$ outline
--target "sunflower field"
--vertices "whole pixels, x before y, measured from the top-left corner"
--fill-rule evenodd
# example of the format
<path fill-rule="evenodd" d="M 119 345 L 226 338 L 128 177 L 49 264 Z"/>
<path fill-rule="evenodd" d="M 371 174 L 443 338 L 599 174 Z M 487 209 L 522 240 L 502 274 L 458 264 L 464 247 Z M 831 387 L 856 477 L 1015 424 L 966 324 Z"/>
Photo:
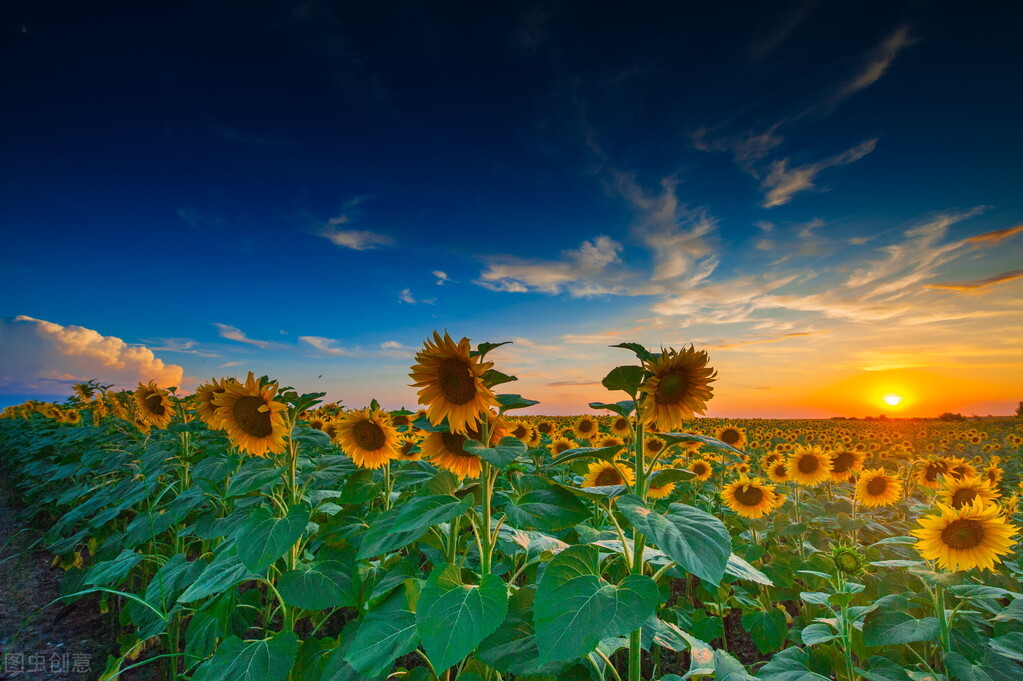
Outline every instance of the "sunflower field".
<path fill-rule="evenodd" d="M 119 624 L 120 648 L 96 674 L 201 681 L 499 681 L 718 679 L 722 681 L 1017 681 L 1023 678 L 1023 590 L 1019 543 L 1023 419 L 866 421 L 722 420 L 702 417 L 717 379 L 706 352 L 691 347 L 654 352 L 634 342 L 617 345 L 630 360 L 608 372 L 602 384 L 623 400 L 589 404 L 594 413 L 575 417 L 514 416 L 537 402 L 502 390 L 515 380 L 486 359 L 501 343 L 472 344 L 435 333 L 416 356 L 410 374 L 422 407 L 418 412 L 322 403 L 323 394 L 302 394 L 267 377 L 215 378 L 183 399 L 151 382 L 123 392 L 90 381 L 62 404 L 31 402 L 6 409 L 0 422 L 0 452 L 17 495 L 41 531 L 31 550 L 46 550 L 63 573 L 60 603 L 91 599 Z"/>

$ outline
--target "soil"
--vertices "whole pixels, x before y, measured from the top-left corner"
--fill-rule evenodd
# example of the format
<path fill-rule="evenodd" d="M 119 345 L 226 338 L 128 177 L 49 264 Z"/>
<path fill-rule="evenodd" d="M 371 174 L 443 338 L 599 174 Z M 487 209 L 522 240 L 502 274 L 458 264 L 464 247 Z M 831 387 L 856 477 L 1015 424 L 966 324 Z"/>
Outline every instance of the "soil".
<path fill-rule="evenodd" d="M 98 595 L 90 595 L 70 604 L 59 602 L 47 605 L 60 596 L 59 584 L 64 573 L 59 567 L 51 567 L 52 556 L 43 550 L 33 550 L 32 545 L 41 533 L 24 514 L 15 488 L 6 477 L 0 477 L 0 679 L 23 681 L 92 681 L 103 673 L 109 655 L 118 653 L 113 616 L 101 613 Z M 122 675 L 121 679 L 129 680 L 131 675 Z"/>

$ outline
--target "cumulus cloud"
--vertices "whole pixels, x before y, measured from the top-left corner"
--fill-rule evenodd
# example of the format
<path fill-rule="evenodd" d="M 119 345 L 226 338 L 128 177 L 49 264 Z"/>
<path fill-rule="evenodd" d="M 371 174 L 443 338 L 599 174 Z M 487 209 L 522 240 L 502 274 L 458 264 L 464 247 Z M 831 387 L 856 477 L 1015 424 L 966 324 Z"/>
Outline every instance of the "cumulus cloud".
<path fill-rule="evenodd" d="M 610 266 L 618 261 L 623 246 L 608 236 L 599 236 L 595 239 L 583 241 L 579 248 L 562 251 L 560 260 L 546 260 L 506 255 L 492 256 L 486 259 L 487 265 L 476 283 L 493 291 L 518 292 L 538 291 L 548 293 L 568 292 L 574 296 L 582 296 L 611 293 L 615 293 L 615 288 L 605 276 Z"/>
<path fill-rule="evenodd" d="M 133 388 L 140 381 L 147 382 L 153 380 L 162 387 L 183 386 L 183 367 L 164 363 L 147 347 L 129 344 L 117 337 L 103 335 L 95 330 L 73 325 L 65 326 L 19 314 L 16 318 L 0 318 L 0 384 L 9 392 L 52 394 L 52 382 L 75 382 L 93 379 L 122 388 Z"/>
<path fill-rule="evenodd" d="M 763 207 L 770 208 L 788 203 L 796 193 L 813 189 L 818 175 L 828 168 L 852 163 L 863 158 L 874 150 L 878 140 L 874 137 L 844 152 L 818 162 L 790 168 L 788 158 L 777 160 L 772 163 L 770 171 L 760 184 L 765 193 Z"/>

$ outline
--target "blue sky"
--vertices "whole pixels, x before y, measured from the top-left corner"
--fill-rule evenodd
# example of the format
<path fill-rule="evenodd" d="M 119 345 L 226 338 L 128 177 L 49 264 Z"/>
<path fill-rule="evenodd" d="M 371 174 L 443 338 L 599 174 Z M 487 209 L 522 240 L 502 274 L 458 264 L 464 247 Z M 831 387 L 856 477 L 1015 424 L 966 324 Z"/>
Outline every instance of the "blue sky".
<path fill-rule="evenodd" d="M 516 389 L 545 401 L 537 411 L 580 414 L 588 401 L 608 398 L 598 379 L 627 356 L 605 345 L 626 340 L 707 348 L 720 375 L 712 415 L 784 416 L 876 413 L 878 387 L 907 392 L 907 410 L 1009 413 L 1021 383 L 1023 250 L 1018 76 L 1023 59 L 1008 6 L 968 12 L 950 3 L 754 3 L 724 8 L 685 3 L 395 4 L 377 8 L 345 2 L 197 4 L 165 9 L 53 3 L 10 13 L 6 22 L 7 135 L 0 188 L 6 257 L 1 260 L 0 392 L 6 401 L 32 394 L 62 394 L 70 381 L 93 377 L 127 385 L 147 374 L 184 384 L 250 369 L 360 407 L 374 397 L 393 407 L 416 402 L 406 376 L 414 351 L 435 327 L 477 341 L 519 339 L 493 359 L 523 379 Z M 947 386 L 945 397 L 925 398 L 933 384 Z M 834 400 L 853 381 L 858 396 Z"/>

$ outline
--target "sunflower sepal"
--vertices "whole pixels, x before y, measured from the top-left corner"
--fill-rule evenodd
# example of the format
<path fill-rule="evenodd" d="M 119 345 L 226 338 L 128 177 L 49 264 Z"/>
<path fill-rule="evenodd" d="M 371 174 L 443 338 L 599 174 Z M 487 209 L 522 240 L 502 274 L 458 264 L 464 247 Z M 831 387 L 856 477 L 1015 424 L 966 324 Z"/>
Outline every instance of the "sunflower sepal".
<path fill-rule="evenodd" d="M 527 451 L 526 445 L 516 437 L 503 437 L 494 447 L 486 447 L 480 442 L 476 440 L 467 440 L 462 444 L 465 451 L 480 457 L 498 469 L 504 469 L 519 457 L 525 455 Z"/>

